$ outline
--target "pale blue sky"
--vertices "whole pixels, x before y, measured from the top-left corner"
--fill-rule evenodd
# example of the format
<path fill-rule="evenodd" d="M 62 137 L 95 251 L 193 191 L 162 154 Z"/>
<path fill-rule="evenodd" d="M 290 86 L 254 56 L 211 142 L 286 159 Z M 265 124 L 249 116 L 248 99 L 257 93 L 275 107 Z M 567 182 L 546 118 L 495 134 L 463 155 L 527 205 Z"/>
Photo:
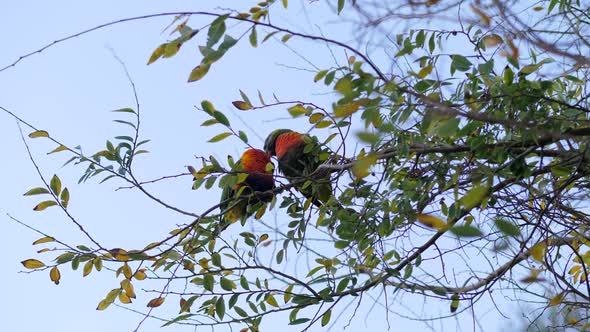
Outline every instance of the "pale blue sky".
<path fill-rule="evenodd" d="M 233 137 L 219 144 L 202 143 L 221 131 L 220 127 L 200 127 L 206 116 L 193 108 L 204 99 L 211 100 L 217 108 L 225 112 L 234 126 L 245 131 L 253 145 L 262 146 L 262 140 L 272 128 L 287 127 L 307 130 L 306 120 L 292 121 L 282 108 L 242 114 L 234 110 L 231 101 L 240 99 L 238 89 L 242 89 L 254 99 L 258 89 L 270 101 L 273 93 L 283 100 L 304 100 L 317 102 L 329 108 L 331 98 L 324 85 L 312 83 L 314 73 L 299 69 L 313 69 L 311 65 L 278 42 L 272 40 L 254 50 L 245 40 L 215 65 L 203 81 L 186 84 L 189 72 L 200 60 L 195 42 L 185 45 L 175 57 L 145 66 L 150 54 L 168 36 L 160 32 L 172 21 L 170 16 L 115 25 L 54 46 L 21 62 L 15 67 L 0 73 L 0 104 L 69 146 L 81 145 L 89 153 L 103 147 L 105 139 L 130 133 L 127 128 L 111 121 L 118 116 L 109 110 L 134 106 L 132 91 L 119 63 L 112 57 L 111 48 L 125 62 L 135 82 L 140 99 L 142 120 L 141 135 L 152 140 L 147 147 L 152 152 L 137 158 L 135 166 L 138 177 L 145 179 L 184 172 L 189 163 L 196 164 L 194 156 L 212 154 L 222 161 L 228 153 L 237 157 L 246 146 Z M 28 224 L 67 242 L 82 244 L 88 243 L 72 224 L 55 208 L 39 213 L 31 210 L 39 198 L 23 197 L 22 193 L 41 184 L 21 142 L 14 120 L 3 113 L 0 117 L 0 138 L 4 147 L 3 170 L 0 174 L 0 232 L 5 236 L 0 243 L 3 291 L 1 331 L 131 331 L 141 319 L 139 315 L 114 307 L 101 312 L 93 310 L 110 289 L 118 287 L 118 281 L 108 272 L 94 273 L 83 279 L 80 270 L 72 272 L 62 267 L 62 283 L 58 286 L 51 284 L 47 272 L 22 274 L 21 260 L 39 257 L 31 243 L 40 236 L 8 219 L 6 212 Z M 129 190 L 114 191 L 121 183 L 115 181 L 99 186 L 94 180 L 82 185 L 75 185 L 84 168 L 68 166 L 61 169 L 67 155 L 45 155 L 56 146 L 44 140 L 28 141 L 46 179 L 57 173 L 72 193 L 70 210 L 102 244 L 108 247 L 141 247 L 160 238 L 179 223 L 188 221 Z M 0 4 L 0 40 L 2 44 L 0 67 L 54 40 L 99 24 L 122 18 L 160 12 L 215 9 L 212 1 L 189 4 L 185 1 L 110 1 L 98 2 L 54 1 L 4 2 Z M 191 179 L 185 178 L 147 187 L 166 201 L 193 212 L 199 212 L 218 202 L 218 191 L 190 191 Z M 334 22 L 335 16 L 320 3 L 309 4 L 306 12 L 301 11 L 299 3 L 292 2 L 292 9 L 274 23 L 317 34 L 319 30 L 306 19 Z M 367 327 L 377 331 L 387 329 L 383 310 L 377 306 L 368 314 L 372 301 L 367 297 L 347 331 L 358 331 Z M 335 65 L 332 56 L 325 45 L 293 39 L 288 44 L 322 69 Z M 486 330 L 504 326 L 488 302 L 477 314 Z M 444 324 L 446 330 L 472 331 L 471 313 L 464 313 Z M 426 325 L 391 314 L 392 330 L 422 330 Z M 347 42 L 352 41 L 348 29 L 330 23 L 321 27 L 325 35 Z M 297 331 L 299 328 L 285 328 L 285 316 L 267 320 L 263 330 Z M 403 301 L 412 311 L 422 313 L 424 303 L 417 296 Z M 135 284 L 139 295 L 137 308 L 143 309 L 150 295 L 141 294 L 140 284 Z M 338 321 L 334 330 L 340 330 L 348 321 L 353 305 Z M 441 300 L 440 305 L 432 308 L 432 313 L 447 313 L 449 303 Z M 210 23 L 210 18 L 195 18 L 190 21 L 194 28 Z M 161 323 L 148 320 L 141 331 L 155 331 Z M 337 60 L 343 64 L 347 58 L 342 50 L 331 48 Z M 228 1 L 219 6 L 235 8 L 245 6 L 243 1 Z M 245 29 L 230 23 L 228 32 L 235 37 Z M 431 322 L 433 330 L 442 330 L 442 322 Z M 190 331 L 194 329 L 174 327 L 167 330 Z M 162 310 L 168 318 L 175 313 L 171 311 Z M 512 305 L 506 303 L 507 315 Z M 259 41 L 265 35 L 259 30 Z M 318 326 L 311 331 L 322 331 Z"/>

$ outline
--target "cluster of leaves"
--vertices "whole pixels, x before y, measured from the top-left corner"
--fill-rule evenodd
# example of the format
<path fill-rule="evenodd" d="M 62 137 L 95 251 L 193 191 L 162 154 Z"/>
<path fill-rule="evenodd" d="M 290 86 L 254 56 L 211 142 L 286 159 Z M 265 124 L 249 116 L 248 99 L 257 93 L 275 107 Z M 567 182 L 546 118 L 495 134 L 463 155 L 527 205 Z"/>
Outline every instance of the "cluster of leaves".
<path fill-rule="evenodd" d="M 117 276 L 123 276 L 119 287 L 110 291 L 97 308 L 104 309 L 116 300 L 129 304 L 135 295 L 131 281 L 151 278 L 167 282 L 147 304 L 150 309 L 161 306 L 167 297 L 180 297 L 180 315 L 166 323 L 201 323 L 197 318 L 208 317 L 215 324 L 240 323 L 257 332 L 265 315 L 288 310 L 290 324 L 327 325 L 340 301 L 384 286 L 448 301 L 452 313 L 474 304 L 501 280 L 545 300 L 548 306 L 565 306 L 569 311 L 590 308 L 588 297 L 579 285 L 590 288 L 587 273 L 588 252 L 581 254 L 589 236 L 590 217 L 580 205 L 590 195 L 587 138 L 590 134 L 585 73 L 580 67 L 565 75 L 549 75 L 562 66 L 546 55 L 540 60 L 532 44 L 527 61 L 521 60 L 519 49 L 510 37 L 487 29 L 493 18 L 480 8 L 471 7 L 479 21 L 460 31 L 411 30 L 392 38 L 400 73 L 386 73 L 367 55 L 347 45 L 321 37 L 298 35 L 347 48 L 346 65 L 317 71 L 312 80 L 335 93 L 335 101 L 328 110 L 303 101 L 266 103 L 259 92 L 260 105 L 254 105 L 245 93 L 233 105 L 242 112 L 271 107 L 284 107 L 294 119 L 305 119 L 312 129 L 330 131 L 324 142 L 309 136 L 304 152 L 314 156 L 331 175 L 335 188 L 332 200 L 316 210 L 311 201 L 293 191 L 257 208 L 255 218 L 260 220 L 268 209 L 285 210 L 287 217 L 271 241 L 267 233 L 242 232 L 233 243 L 210 235 L 216 217 L 208 210 L 191 223 L 172 231 L 163 241 L 153 243 L 140 250 L 73 248 L 61 243 L 67 252 L 57 257 L 52 267 L 32 258 L 22 263 L 28 269 L 50 268 L 50 280 L 59 283 L 59 265 L 71 262 L 74 271 L 84 261 L 83 275 L 102 268 L 102 260 L 113 261 Z M 189 74 L 189 82 L 200 80 L 238 40 L 226 34 L 226 20 L 236 20 L 247 26 L 251 46 L 258 46 L 257 27 L 272 29 L 263 41 L 285 30 L 268 23 L 271 1 L 258 3 L 246 13 L 218 15 L 209 26 L 200 64 Z M 87 158 L 61 145 L 54 152 L 68 150 L 76 154 L 70 161 L 90 163 L 80 182 L 104 172 L 127 179 L 134 156 L 144 151 L 136 149 L 145 142 L 129 136 L 118 136 L 116 145 L 107 140 L 107 148 Z M 198 170 L 191 166 L 193 189 L 233 187 L 246 179 L 230 156 L 227 169 L 211 155 Z M 445 283 L 446 274 L 466 266 L 451 259 L 453 252 L 477 253 L 489 252 L 497 258 L 486 262 L 491 269 L 472 278 L 473 271 Z M 232 127 L 228 118 L 207 100 L 200 105 L 207 118 L 201 126 L 221 125 L 224 131 L 209 139 L 212 144 L 233 136 L 248 144 L 247 134 Z M 171 57 L 199 32 L 187 26 L 188 18 L 173 30 L 181 36 L 156 48 L 148 62 Z M 50 194 L 52 199 L 37 204 L 36 211 L 56 204 L 66 210 L 70 195 L 56 175 L 45 188 L 34 188 L 24 195 Z M 306 275 L 287 270 L 287 262 L 302 250 L 314 258 Z M 338 136 L 341 145 L 361 143 L 361 148 L 340 157 L 325 146 Z M 445 43 L 456 36 L 473 49 L 471 53 L 455 47 L 450 54 L 444 51 Z M 193 290 L 173 291 L 168 286 L 172 280 L 188 280 Z M 560 290 L 548 293 L 537 286 L 552 276 Z M 265 248 L 275 243 L 271 264 L 261 264 Z M 316 251 L 308 239 L 315 236 L 331 245 Z M 511 271 L 529 273 L 522 280 L 509 276 Z M 582 328 L 588 322 L 581 318 L 568 324 Z M 316 179 L 302 179 L 304 188 L 316 185 Z M 337 12 L 342 11 L 346 1 L 337 1 Z M 551 0 L 547 12 L 551 12 L 559 2 Z M 45 237 L 34 244 L 53 241 L 53 237 Z M 119 120 L 137 131 L 137 124 Z M 160 269 L 168 274 L 165 279 L 155 273 Z M 31 137 L 49 136 L 38 130 Z M 353 139 L 341 132 L 356 131 Z M 281 41 L 286 42 L 292 34 L 285 34 Z M 118 111 L 136 114 L 130 108 Z M 424 5 L 438 6 L 437 0 Z M 568 8 L 562 0 L 560 10 Z M 102 165 L 103 158 L 113 164 Z"/>

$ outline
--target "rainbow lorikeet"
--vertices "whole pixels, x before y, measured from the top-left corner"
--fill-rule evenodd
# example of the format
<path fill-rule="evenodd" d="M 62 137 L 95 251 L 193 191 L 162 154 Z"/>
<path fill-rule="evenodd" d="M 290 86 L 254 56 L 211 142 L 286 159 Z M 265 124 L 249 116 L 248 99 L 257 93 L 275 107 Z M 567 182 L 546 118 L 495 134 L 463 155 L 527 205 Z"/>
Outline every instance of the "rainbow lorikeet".
<path fill-rule="evenodd" d="M 243 181 L 232 186 L 226 186 L 222 192 L 220 208 L 223 214 L 220 223 L 216 228 L 215 234 L 221 232 L 231 224 L 241 219 L 245 220 L 253 214 L 256 210 L 250 208 L 260 202 L 267 202 L 272 200 L 273 194 L 267 192 L 275 187 L 273 175 L 273 168 L 267 168 L 267 165 L 271 162 L 269 154 L 261 150 L 252 148 L 245 151 L 231 171 L 239 174 L 247 174 L 247 176 Z"/>
<path fill-rule="evenodd" d="M 329 171 L 321 175 L 314 176 L 312 184 L 304 187 L 305 179 L 311 175 L 322 163 L 320 159 L 321 150 L 318 143 L 312 139 L 309 135 L 303 134 L 287 129 L 279 129 L 274 131 L 266 138 L 264 146 L 265 151 L 271 155 L 276 156 L 279 162 L 278 169 L 287 179 L 290 183 L 294 183 L 296 188 L 307 198 L 311 197 L 314 205 L 319 206 L 326 204 L 332 195 L 332 189 Z"/>

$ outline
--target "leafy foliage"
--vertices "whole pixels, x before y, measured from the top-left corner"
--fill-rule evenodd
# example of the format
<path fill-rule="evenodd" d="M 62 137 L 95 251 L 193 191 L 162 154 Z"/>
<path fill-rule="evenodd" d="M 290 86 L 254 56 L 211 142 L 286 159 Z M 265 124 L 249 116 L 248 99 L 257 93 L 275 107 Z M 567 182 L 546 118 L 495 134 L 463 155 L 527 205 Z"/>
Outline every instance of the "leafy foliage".
<path fill-rule="evenodd" d="M 253 218 L 262 220 L 270 210 L 280 210 L 286 221 L 277 228 L 269 227 L 273 234 L 242 231 L 233 243 L 213 234 L 217 206 L 193 215 L 174 207 L 175 212 L 195 216 L 195 220 L 172 230 L 169 235 L 138 250 L 106 249 L 89 236 L 91 245 L 69 245 L 48 234 L 33 244 L 58 243 L 59 249 L 44 248 L 57 255 L 50 265 L 32 258 L 21 262 L 26 269 L 50 269 L 50 280 L 57 285 L 66 263 L 75 271 L 82 265 L 82 276 L 102 271 L 104 263 L 120 279 L 118 287 L 109 290 L 96 309 L 104 310 L 117 301 L 126 306 L 137 298 L 134 282 L 162 282 L 160 291 L 143 298 L 150 313 L 160 307 L 177 306 L 167 298 L 179 297 L 179 313 L 164 325 L 179 323 L 202 324 L 194 316 L 208 317 L 214 324 L 235 323 L 256 332 L 267 315 L 287 311 L 289 325 L 327 326 L 341 306 L 340 301 L 384 288 L 448 302 L 450 315 L 475 306 L 482 295 L 502 287 L 519 289 L 551 306 L 562 306 L 564 316 L 585 313 L 589 307 L 587 268 L 590 258 L 588 203 L 590 171 L 588 160 L 589 110 L 586 78 L 589 59 L 572 49 L 588 50 L 585 36 L 589 29 L 580 14 L 588 10 L 576 2 L 550 0 L 532 9 L 539 24 L 548 24 L 548 29 L 565 40 L 562 44 L 548 43 L 522 26 L 509 9 L 495 0 L 471 9 L 468 26 L 455 31 L 422 27 L 387 36 L 395 49 L 387 60 L 396 62 L 396 70 L 382 65 L 363 51 L 336 40 L 287 30 L 270 22 L 270 11 L 288 9 L 287 0 L 279 7 L 271 0 L 258 3 L 246 12 L 214 15 L 205 35 L 189 26 L 191 15 L 178 16 L 172 25 L 184 18 L 171 32 L 180 36 L 155 48 L 147 64 L 175 56 L 186 43 L 199 42 L 200 60 L 187 79 L 198 84 L 238 42 L 261 48 L 280 32 L 285 43 L 293 36 L 312 42 L 317 40 L 346 50 L 345 64 L 319 70 L 309 77 L 311 84 L 333 91 L 334 103 L 327 108 L 305 100 L 265 102 L 261 92 L 256 103 L 240 90 L 241 100 L 226 100 L 241 112 L 255 112 L 261 109 L 278 108 L 328 139 L 306 136 L 305 153 L 315 152 L 320 167 L 297 183 L 277 185 L 270 203 L 259 206 Z M 143 185 L 132 176 L 135 156 L 148 151 L 139 148 L 149 141 L 139 139 L 139 114 L 131 108 L 116 110 L 123 118 L 114 120 L 133 133 L 107 140 L 105 149 L 85 157 L 80 147 L 70 148 L 60 143 L 51 153 L 63 151 L 74 155 L 66 162 L 87 165 L 79 183 L 104 173 L 101 183 L 115 177 L 141 190 Z M 193 191 L 237 187 L 247 175 L 236 172 L 233 156 L 222 163 L 213 156 L 200 156 L 200 166 L 188 166 Z M 200 126 L 222 129 L 207 141 L 213 144 L 231 139 L 249 145 L 248 135 L 206 99 L 199 106 L 206 118 Z M 50 195 L 34 207 L 37 212 L 56 205 L 68 216 L 70 193 L 56 174 L 42 186 L 28 190 L 24 196 Z M 314 190 L 316 182 L 327 178 L 334 183 L 331 200 L 317 207 L 290 188 Z M 454 10 L 436 0 L 414 5 L 418 17 L 431 17 L 434 8 L 450 14 Z M 312 258 L 305 272 L 285 269 L 302 250 Z M 335 9 L 338 16 L 364 8 L 353 1 L 338 0 Z M 569 40 L 567 28 L 549 25 L 567 16 L 581 34 Z M 229 22 L 238 24 L 248 42 L 230 36 Z M 570 327 L 589 328 L 588 318 L 565 319 Z M 329 243 L 326 249 L 316 250 L 310 243 L 310 236 Z M 484 261 L 487 271 L 475 262 L 482 251 L 495 257 Z M 260 259 L 271 242 L 277 247 L 269 261 Z M 36 129 L 29 138 L 53 139 L 48 132 Z M 376 17 L 384 24 L 392 17 L 409 17 L 403 12 Z M 171 289 L 170 283 L 181 279 L 189 286 Z M 556 291 L 549 292 L 539 285 L 549 281 Z M 522 33 L 522 43 L 514 42 L 514 29 Z M 540 12 L 557 15 L 546 22 Z M 460 263 L 452 259 L 455 252 L 463 253 Z M 514 276 L 525 270 L 528 275 L 520 279 Z M 492 29 L 501 20 L 506 27 Z M 174 208 L 148 195 L 166 208 Z"/>

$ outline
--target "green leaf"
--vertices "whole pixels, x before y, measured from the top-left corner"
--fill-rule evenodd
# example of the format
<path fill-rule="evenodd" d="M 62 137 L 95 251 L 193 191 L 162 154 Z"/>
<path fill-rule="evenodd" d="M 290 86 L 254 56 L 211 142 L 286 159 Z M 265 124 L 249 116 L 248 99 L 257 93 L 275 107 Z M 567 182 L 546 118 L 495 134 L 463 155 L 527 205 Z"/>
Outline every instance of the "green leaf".
<path fill-rule="evenodd" d="M 336 292 L 342 292 L 347 286 L 350 280 L 350 278 L 346 277 L 339 282 L 336 288 Z"/>
<path fill-rule="evenodd" d="M 408 264 L 408 266 L 407 264 L 404 270 L 404 273 L 403 278 L 406 279 L 410 278 L 413 272 L 413 268 L 412 265 Z"/>
<path fill-rule="evenodd" d="M 221 255 L 217 252 L 216 252 L 211 255 L 211 260 L 212 264 L 218 267 L 221 267 Z"/>
<path fill-rule="evenodd" d="M 513 82 L 514 77 L 514 73 L 510 67 L 506 66 L 506 67 L 503 74 L 504 83 L 508 85 L 511 85 Z"/>
<path fill-rule="evenodd" d="M 61 202 L 64 208 L 68 208 L 67 207 L 69 203 L 70 196 L 69 191 L 67 188 L 63 188 L 65 189 L 61 192 L 60 200 L 61 198 Z"/>
<path fill-rule="evenodd" d="M 204 111 L 210 115 L 212 116 L 213 114 L 216 110 L 210 101 L 206 100 L 204 100 L 201 102 L 201 106 L 203 110 Z"/>
<path fill-rule="evenodd" d="M 283 298 L 286 305 L 291 299 L 293 295 L 292 292 L 292 291 L 294 287 L 294 284 L 290 284 L 286 289 L 284 294 L 284 298 Z"/>
<path fill-rule="evenodd" d="M 248 282 L 245 276 L 242 275 L 240 278 L 240 283 L 241 287 L 245 290 L 249 290 L 250 289 L 249 286 Z"/>
<path fill-rule="evenodd" d="M 232 280 L 225 278 L 222 277 L 220 281 L 220 284 L 221 288 L 227 291 L 231 291 L 237 288 L 236 284 Z"/>
<path fill-rule="evenodd" d="M 222 124 L 229 127 L 230 125 L 229 121 L 226 116 L 222 113 L 218 111 L 214 111 L 212 115 L 212 116 Z"/>
<path fill-rule="evenodd" d="M 284 254 L 284 250 L 282 249 L 280 250 L 279 250 L 276 256 L 276 260 L 277 264 L 281 264 L 281 263 L 283 259 Z"/>
<path fill-rule="evenodd" d="M 205 65 L 200 65 L 194 68 L 191 72 L 188 79 L 188 82 L 192 82 L 197 81 L 204 77 L 208 71 L 211 65 L 207 64 L 203 64 Z"/>
<path fill-rule="evenodd" d="M 223 320 L 225 313 L 225 302 L 223 298 L 223 296 L 216 301 L 215 308 L 215 310 L 220 320 Z"/>
<path fill-rule="evenodd" d="M 296 104 L 298 105 L 293 106 L 288 109 L 289 114 L 293 117 L 297 117 L 307 113 L 308 112 L 307 109 L 300 104 Z"/>
<path fill-rule="evenodd" d="M 213 276 L 214 275 L 209 274 L 205 275 L 203 281 L 203 285 L 204 289 L 212 292 L 214 288 L 215 281 Z"/>
<path fill-rule="evenodd" d="M 289 325 L 297 325 L 305 323 L 309 321 L 311 319 L 307 318 L 298 318 L 300 319 L 296 319 L 290 322 Z"/>
<path fill-rule="evenodd" d="M 520 235 L 520 228 L 511 222 L 503 219 L 499 218 L 495 220 L 495 224 L 498 229 L 503 233 L 510 236 L 516 237 Z"/>
<path fill-rule="evenodd" d="M 210 126 L 218 123 L 220 122 L 215 119 L 209 119 L 205 121 L 200 125 L 203 126 Z"/>
<path fill-rule="evenodd" d="M 464 72 L 469 70 L 472 65 L 472 63 L 465 57 L 461 55 L 452 55 L 451 57 L 452 59 L 451 68 L 455 68 L 457 70 Z"/>
<path fill-rule="evenodd" d="M 358 134 L 357 132 L 357 137 L 362 141 L 366 143 L 368 143 L 372 145 L 378 142 L 379 140 L 379 135 L 375 133 L 367 132 L 359 132 Z"/>
<path fill-rule="evenodd" d="M 459 305 L 459 299 L 460 299 L 458 294 L 453 294 L 453 296 L 451 298 L 452 302 L 451 300 L 450 310 L 452 314 L 453 313 L 458 309 Z"/>
<path fill-rule="evenodd" d="M 249 36 L 249 39 L 250 43 L 253 47 L 257 47 L 258 46 L 257 35 L 256 27 L 255 24 L 252 28 L 251 32 Z"/>
<path fill-rule="evenodd" d="M 238 306 L 235 306 L 234 309 L 238 315 L 240 315 L 242 317 L 246 317 L 248 316 L 247 312 Z"/>
<path fill-rule="evenodd" d="M 47 137 L 49 137 L 49 135 L 47 131 L 42 130 L 38 130 L 33 132 L 28 135 L 30 138 Z"/>
<path fill-rule="evenodd" d="M 262 42 L 263 43 L 269 39 L 271 37 L 277 33 L 279 33 L 279 31 L 274 31 L 270 33 L 265 36 Z"/>
<path fill-rule="evenodd" d="M 321 321 L 321 325 L 322 327 L 327 325 L 329 323 L 331 316 L 331 309 L 328 309 L 323 315 Z"/>
<path fill-rule="evenodd" d="M 51 180 L 50 183 L 50 188 L 55 195 L 58 196 L 61 192 L 61 182 L 57 175 L 54 175 Z"/>
<path fill-rule="evenodd" d="M 47 208 L 48 207 L 57 205 L 57 202 L 49 200 L 45 201 L 44 201 L 36 205 L 33 210 L 36 211 L 41 211 Z"/>
<path fill-rule="evenodd" d="M 459 226 L 455 226 L 450 229 L 450 231 L 454 234 L 459 237 L 478 237 L 483 236 L 483 234 L 479 229 L 469 225 L 461 225 Z"/>
<path fill-rule="evenodd" d="M 465 209 L 469 210 L 479 205 L 483 199 L 487 196 L 489 189 L 487 186 L 479 185 L 474 187 L 465 194 L 460 200 L 461 204 L 465 207 Z"/>
<path fill-rule="evenodd" d="M 208 142 L 213 143 L 218 142 L 232 135 L 232 133 L 230 132 L 226 132 L 219 134 L 215 136 L 208 140 Z"/>
<path fill-rule="evenodd" d="M 246 133 L 240 130 L 238 133 L 239 138 L 245 143 L 248 143 L 248 138 L 246 134 L 244 134 Z"/>
<path fill-rule="evenodd" d="M 217 17 L 212 23 L 208 30 L 208 34 L 207 47 L 211 47 L 217 43 L 221 38 L 224 34 L 226 30 L 225 20 L 229 16 L 228 14 Z"/>
<path fill-rule="evenodd" d="M 314 78 L 314 82 L 318 82 L 319 81 L 323 78 L 325 77 L 328 72 L 328 70 L 321 70 L 316 74 Z"/>
<path fill-rule="evenodd" d="M 167 322 L 160 327 L 164 327 L 169 326 L 173 324 L 187 319 L 195 315 L 196 314 L 182 314 L 184 315 L 179 315 L 179 316 Z"/>
<path fill-rule="evenodd" d="M 46 189 L 41 187 L 37 187 L 30 190 L 23 194 L 25 196 L 29 196 L 43 194 L 47 194 L 50 192 Z"/>
<path fill-rule="evenodd" d="M 340 14 L 343 9 L 345 4 L 345 0 L 338 0 L 337 9 L 338 14 Z"/>
<path fill-rule="evenodd" d="M 112 112 L 118 112 L 127 113 L 131 113 L 135 114 L 136 113 L 133 109 L 129 108 L 123 108 L 114 110 L 110 111 Z"/>

